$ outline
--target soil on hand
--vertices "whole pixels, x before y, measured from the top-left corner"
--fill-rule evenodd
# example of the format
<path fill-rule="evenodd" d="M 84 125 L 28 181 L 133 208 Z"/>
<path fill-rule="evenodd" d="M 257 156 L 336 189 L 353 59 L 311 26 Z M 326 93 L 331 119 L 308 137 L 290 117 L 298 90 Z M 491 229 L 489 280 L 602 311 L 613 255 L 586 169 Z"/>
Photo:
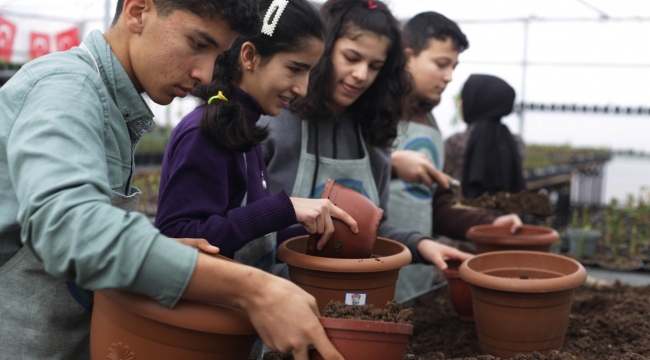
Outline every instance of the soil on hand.
<path fill-rule="evenodd" d="M 601 359 L 614 360 L 650 360 L 650 286 L 637 288 L 618 284 L 611 288 L 598 290 L 582 287 L 576 289 L 572 311 L 562 352 L 543 356 L 536 354 L 525 356 L 519 355 L 514 359 L 581 360 Z M 488 356 L 478 356 L 482 353 L 479 346 L 474 324 L 461 322 L 450 304 L 447 289 L 445 288 L 433 295 L 419 300 L 414 307 L 414 335 L 410 338 L 409 352 L 415 354 L 409 359 L 420 360 L 462 359 L 471 360 L 495 360 L 499 358 Z"/>
<path fill-rule="evenodd" d="M 470 206 L 502 211 L 508 213 L 513 213 L 533 215 L 543 217 L 553 215 L 554 212 L 547 195 L 539 193 L 523 190 L 518 193 L 498 192 L 492 195 L 486 194 L 474 199 L 463 199 L 462 204 Z"/>
<path fill-rule="evenodd" d="M 341 302 L 330 302 L 323 311 L 322 317 L 349 319 L 389 322 L 409 324 L 413 323 L 413 308 L 403 309 L 401 303 L 394 301 L 388 301 L 385 308 L 375 308 L 373 304 L 356 306 L 350 306 Z"/>

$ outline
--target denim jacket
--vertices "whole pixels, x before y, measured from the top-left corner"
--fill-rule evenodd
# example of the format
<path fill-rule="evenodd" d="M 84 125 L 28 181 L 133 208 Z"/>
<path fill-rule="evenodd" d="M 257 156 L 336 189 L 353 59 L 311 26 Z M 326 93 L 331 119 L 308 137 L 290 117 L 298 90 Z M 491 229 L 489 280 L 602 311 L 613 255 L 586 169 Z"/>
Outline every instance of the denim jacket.
<path fill-rule="evenodd" d="M 0 89 L 0 278 L 4 272 L 3 266 L 25 245 L 43 263 L 45 272 L 59 279 L 73 281 L 80 287 L 91 290 L 119 288 L 151 296 L 166 306 L 173 306 L 184 290 L 194 270 L 198 254 L 196 250 L 161 235 L 144 215 L 110 206 L 111 194 L 131 195 L 134 150 L 141 136 L 154 127 L 153 115 L 101 33 L 95 30 L 84 41 L 87 50 L 77 47 L 65 52 L 55 53 L 29 62 Z"/>

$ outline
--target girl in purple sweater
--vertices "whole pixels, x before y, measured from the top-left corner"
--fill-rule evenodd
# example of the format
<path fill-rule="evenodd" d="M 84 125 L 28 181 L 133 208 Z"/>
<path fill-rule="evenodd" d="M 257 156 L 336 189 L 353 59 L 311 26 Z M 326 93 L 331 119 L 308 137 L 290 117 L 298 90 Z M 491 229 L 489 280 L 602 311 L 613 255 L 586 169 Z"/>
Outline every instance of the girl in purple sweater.
<path fill-rule="evenodd" d="M 276 241 L 274 232 L 300 222 L 309 233 L 322 233 L 321 247 L 333 232 L 332 216 L 341 220 L 357 232 L 356 222 L 346 213 L 327 200 L 290 197 L 283 191 L 271 196 L 268 187 L 268 176 L 259 145 L 268 135 L 268 128 L 255 125 L 262 115 L 276 115 L 294 99 L 306 95 L 310 70 L 316 65 L 324 49 L 324 27 L 319 12 L 306 0 L 264 0 L 260 2 L 263 25 L 260 35 L 238 38 L 230 49 L 217 58 L 212 82 L 206 86 L 199 86 L 192 94 L 206 102 L 183 118 L 173 132 L 163 160 L 159 194 L 159 207 L 155 224 L 164 235 L 180 238 L 204 238 L 219 248 L 222 255 L 267 270 L 271 269 L 275 260 Z"/>

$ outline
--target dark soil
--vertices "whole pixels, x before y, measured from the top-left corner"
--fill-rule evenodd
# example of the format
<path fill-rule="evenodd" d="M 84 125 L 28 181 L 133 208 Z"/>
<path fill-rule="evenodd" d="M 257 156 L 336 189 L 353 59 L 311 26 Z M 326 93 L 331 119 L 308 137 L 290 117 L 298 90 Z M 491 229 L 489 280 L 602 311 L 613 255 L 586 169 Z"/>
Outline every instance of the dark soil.
<path fill-rule="evenodd" d="M 638 288 L 617 285 L 610 289 L 597 290 L 581 287 L 576 290 L 571 316 L 562 353 L 554 353 L 547 356 L 531 355 L 527 357 L 517 357 L 514 359 L 548 359 L 561 360 L 565 359 L 580 360 L 605 359 L 609 360 L 618 359 L 650 360 L 650 286 Z M 433 360 L 450 359 L 497 360 L 490 356 L 479 356 L 481 352 L 473 323 L 464 323 L 459 320 L 448 299 L 448 294 L 445 288 L 434 295 L 418 300 L 414 307 L 414 334 L 410 341 L 410 352 L 417 356 L 414 360 Z"/>
<path fill-rule="evenodd" d="M 534 215 L 540 217 L 552 216 L 554 212 L 549 199 L 547 195 L 539 193 L 524 190 L 515 194 L 504 192 L 498 192 L 492 195 L 486 194 L 474 199 L 463 199 L 461 204 L 477 207 L 502 211 L 508 213 L 512 213 Z"/>
<path fill-rule="evenodd" d="M 322 314 L 323 317 L 349 319 L 354 319 L 375 321 L 392 322 L 397 323 L 412 324 L 413 320 L 413 308 L 403 309 L 401 303 L 394 301 L 388 301 L 385 308 L 377 308 L 373 305 L 350 306 L 341 302 L 330 302 L 325 308 Z"/>

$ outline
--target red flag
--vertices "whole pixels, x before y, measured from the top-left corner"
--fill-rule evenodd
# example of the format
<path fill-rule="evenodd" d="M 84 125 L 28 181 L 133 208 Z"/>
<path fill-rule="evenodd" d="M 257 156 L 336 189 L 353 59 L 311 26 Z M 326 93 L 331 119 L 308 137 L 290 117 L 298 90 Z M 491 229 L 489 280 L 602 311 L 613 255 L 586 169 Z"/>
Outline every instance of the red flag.
<path fill-rule="evenodd" d="M 79 45 L 78 27 L 73 28 L 68 30 L 57 34 L 56 37 L 56 47 L 57 51 L 65 51 L 75 46 Z"/>
<path fill-rule="evenodd" d="M 34 32 L 30 32 L 30 58 L 34 59 L 47 54 L 50 53 L 50 35 L 46 34 Z"/>
<path fill-rule="evenodd" d="M 9 62 L 12 54 L 13 46 L 16 30 L 16 26 L 12 23 L 5 19 L 0 16 L 0 59 Z"/>

